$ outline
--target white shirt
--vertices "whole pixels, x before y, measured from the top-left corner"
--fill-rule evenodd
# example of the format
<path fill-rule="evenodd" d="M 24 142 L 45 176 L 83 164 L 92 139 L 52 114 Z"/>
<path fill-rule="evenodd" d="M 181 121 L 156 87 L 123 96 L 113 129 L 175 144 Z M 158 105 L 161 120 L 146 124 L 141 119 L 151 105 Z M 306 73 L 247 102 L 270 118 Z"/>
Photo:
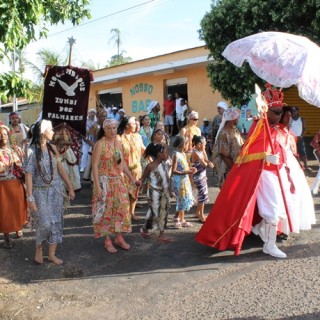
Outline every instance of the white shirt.
<path fill-rule="evenodd" d="M 296 120 L 292 119 L 291 123 L 290 128 L 294 134 L 295 136 L 300 137 L 302 135 L 303 127 L 301 117 L 300 117 L 297 119 Z"/>
<path fill-rule="evenodd" d="M 175 101 L 175 110 L 177 114 L 182 114 L 183 112 L 182 105 L 181 107 L 180 101 L 183 99 L 181 98 L 177 98 Z"/>

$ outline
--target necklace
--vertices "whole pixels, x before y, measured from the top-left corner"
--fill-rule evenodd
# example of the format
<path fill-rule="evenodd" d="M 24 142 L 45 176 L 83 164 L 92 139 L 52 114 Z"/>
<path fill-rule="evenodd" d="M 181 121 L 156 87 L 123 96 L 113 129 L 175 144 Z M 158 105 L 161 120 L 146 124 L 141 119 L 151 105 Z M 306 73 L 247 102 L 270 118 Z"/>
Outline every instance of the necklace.
<path fill-rule="evenodd" d="M 46 178 L 44 173 L 42 172 L 40 164 L 41 159 L 37 160 L 36 163 L 39 174 L 41 178 L 45 184 L 50 185 L 52 183 L 54 176 L 53 166 L 52 159 L 51 151 L 49 149 L 47 145 L 47 150 L 49 158 L 50 174 L 50 178 L 48 179 Z M 40 147 L 41 149 L 41 146 Z M 45 167 L 44 168 L 45 170 Z"/>

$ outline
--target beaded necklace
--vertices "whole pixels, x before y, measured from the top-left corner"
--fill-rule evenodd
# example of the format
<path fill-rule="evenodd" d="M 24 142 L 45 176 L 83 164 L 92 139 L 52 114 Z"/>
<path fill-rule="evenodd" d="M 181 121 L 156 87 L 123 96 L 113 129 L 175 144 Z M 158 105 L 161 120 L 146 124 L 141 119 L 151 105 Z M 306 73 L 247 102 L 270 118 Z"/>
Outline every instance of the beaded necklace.
<path fill-rule="evenodd" d="M 40 162 L 41 161 L 36 161 L 37 168 L 40 176 L 44 183 L 48 185 L 50 185 L 52 183 L 54 176 L 53 165 L 52 161 L 52 157 L 50 149 L 49 149 L 47 145 L 47 151 L 49 156 L 50 172 L 50 177 L 48 180 L 45 176 L 41 169 Z"/>

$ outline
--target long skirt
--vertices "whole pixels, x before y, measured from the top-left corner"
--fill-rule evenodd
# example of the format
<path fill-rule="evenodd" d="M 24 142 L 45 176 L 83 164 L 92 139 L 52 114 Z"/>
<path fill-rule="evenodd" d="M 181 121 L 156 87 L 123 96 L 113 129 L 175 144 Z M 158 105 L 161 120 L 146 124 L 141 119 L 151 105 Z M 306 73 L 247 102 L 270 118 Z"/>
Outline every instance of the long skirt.
<path fill-rule="evenodd" d="M 17 231 L 22 229 L 22 226 L 26 223 L 27 217 L 27 206 L 25 194 L 23 186 L 21 181 L 17 179 L 13 180 L 4 180 L 0 181 L 0 233 L 8 233 Z"/>

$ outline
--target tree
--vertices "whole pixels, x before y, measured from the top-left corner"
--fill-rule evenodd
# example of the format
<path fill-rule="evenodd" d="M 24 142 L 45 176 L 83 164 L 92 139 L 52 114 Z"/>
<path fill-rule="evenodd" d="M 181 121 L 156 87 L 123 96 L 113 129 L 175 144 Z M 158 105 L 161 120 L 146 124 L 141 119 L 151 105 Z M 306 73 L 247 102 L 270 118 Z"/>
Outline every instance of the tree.
<path fill-rule="evenodd" d="M 0 44 L 3 44 L 0 48 L 0 62 L 6 57 L 9 57 L 11 52 L 22 49 L 29 43 L 47 35 L 48 31 L 47 27 L 51 24 L 63 23 L 68 20 L 75 25 L 80 23 L 83 18 L 90 18 L 90 14 L 87 8 L 90 2 L 89 0 L 48 0 L 44 1 L 34 0 L 7 0 L 0 3 Z M 4 101 L 8 100 L 8 95 L 27 96 L 28 92 L 24 91 L 32 84 L 23 79 L 21 73 L 9 72 L 0 76 L 0 98 Z"/>
<path fill-rule="evenodd" d="M 311 40 L 319 44 L 320 40 L 320 2 L 317 0 L 271 0 L 267 1 L 249 0 L 221 0 L 212 2 L 211 11 L 205 14 L 201 22 L 200 39 L 204 40 L 210 52 L 209 56 L 214 58 L 214 61 L 208 65 L 208 74 L 212 88 L 220 91 L 223 97 L 229 100 L 235 105 L 241 105 L 248 102 L 254 89 L 254 83 L 258 83 L 262 87 L 263 81 L 255 75 L 247 64 L 240 68 L 236 67 L 225 59 L 221 54 L 227 45 L 232 41 L 263 31 L 272 31 L 289 32 L 295 34 L 306 36 Z"/>
<path fill-rule="evenodd" d="M 127 52 L 124 50 L 123 49 L 120 53 L 120 47 L 122 44 L 121 32 L 120 31 L 118 28 L 114 28 L 110 30 L 112 35 L 109 41 L 109 43 L 113 41 L 114 42 L 114 46 L 117 46 L 117 54 L 112 56 L 107 66 L 110 67 L 127 63 L 132 61 L 132 58 L 130 57 L 124 57 L 124 54 Z"/>

